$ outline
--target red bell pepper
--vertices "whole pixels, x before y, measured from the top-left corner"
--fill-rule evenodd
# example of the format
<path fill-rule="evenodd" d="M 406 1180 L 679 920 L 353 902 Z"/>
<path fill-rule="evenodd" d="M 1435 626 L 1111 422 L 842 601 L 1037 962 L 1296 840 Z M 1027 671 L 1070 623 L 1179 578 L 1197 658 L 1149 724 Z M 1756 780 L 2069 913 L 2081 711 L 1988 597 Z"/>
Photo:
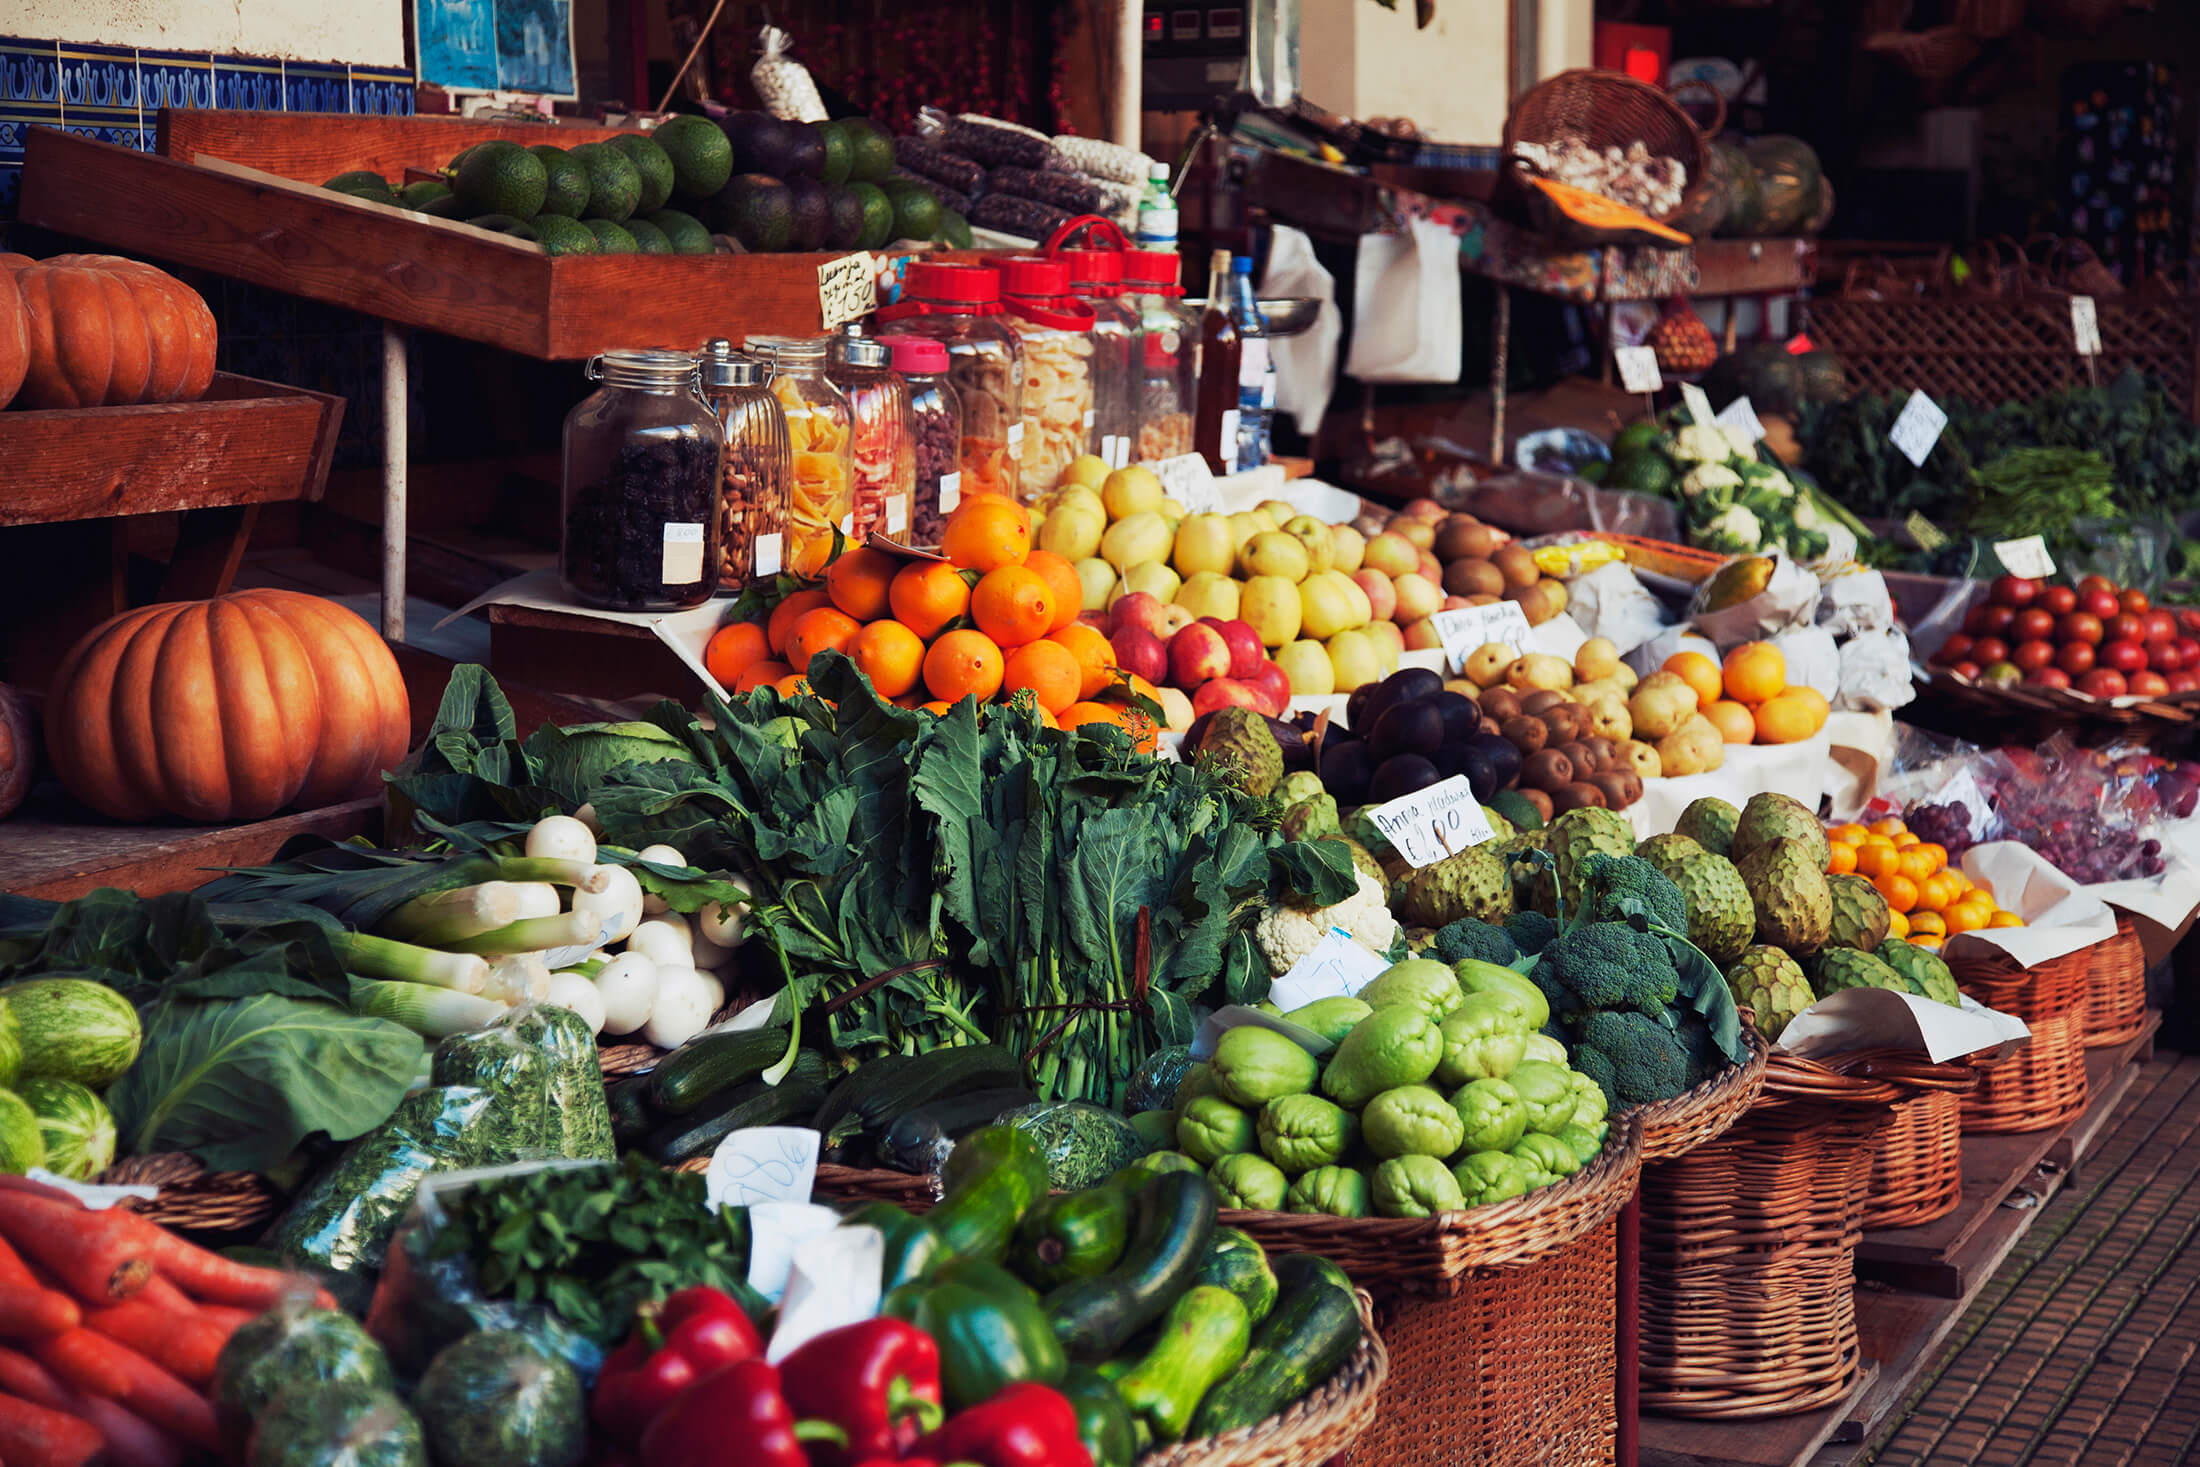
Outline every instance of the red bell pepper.
<path fill-rule="evenodd" d="M 829 1422 L 800 1420 L 784 1397 L 780 1370 L 759 1358 L 731 1364 L 695 1382 L 658 1413 L 640 1439 L 639 1456 L 651 1467 L 718 1467 L 737 1462 L 743 1467 L 810 1467 L 803 1443 L 814 1441 L 836 1446 L 845 1444 L 845 1433 Z"/>
<path fill-rule="evenodd" d="M 916 1444 L 914 1453 L 946 1463 L 967 1461 L 981 1467 L 1093 1467 L 1092 1458 L 1081 1441 L 1075 1409 L 1058 1391 L 1032 1381 L 1008 1386 L 979 1405 L 957 1415 Z"/>
<path fill-rule="evenodd" d="M 631 1336 L 605 1360 L 592 1400 L 593 1418 L 606 1433 L 631 1444 L 660 1411 L 697 1380 L 725 1366 L 761 1357 L 764 1347 L 753 1324 L 735 1300 L 715 1288 L 695 1287 L 677 1291 L 660 1302 L 642 1306 Z"/>
<path fill-rule="evenodd" d="M 867 1458 L 894 1458 L 943 1420 L 939 1349 L 929 1334 L 902 1320 L 881 1317 L 823 1333 L 789 1354 L 781 1364 L 787 1401 L 800 1416 L 830 1421 L 848 1433 L 846 1450 L 812 1449 L 812 1467 L 848 1467 Z"/>

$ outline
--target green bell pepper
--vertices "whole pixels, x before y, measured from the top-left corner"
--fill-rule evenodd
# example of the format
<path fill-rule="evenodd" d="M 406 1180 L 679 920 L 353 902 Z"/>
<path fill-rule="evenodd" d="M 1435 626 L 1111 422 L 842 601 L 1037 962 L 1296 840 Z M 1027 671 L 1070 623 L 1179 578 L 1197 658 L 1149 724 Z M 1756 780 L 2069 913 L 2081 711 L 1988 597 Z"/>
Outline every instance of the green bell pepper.
<path fill-rule="evenodd" d="M 1049 1192 L 1046 1158 L 1030 1134 L 1012 1127 L 990 1126 L 971 1134 L 955 1146 L 941 1174 L 945 1200 L 925 1218 L 954 1259 L 1002 1260 L 1025 1212 Z"/>
<path fill-rule="evenodd" d="M 952 1412 L 977 1406 L 1007 1385 L 1031 1381 L 1052 1386 L 1061 1382 L 1068 1363 L 1037 1293 L 998 1265 L 977 1259 L 950 1263 L 927 1281 L 905 1284 L 886 1296 L 880 1312 L 910 1322 L 932 1336 L 940 1350 L 943 1399 Z"/>
<path fill-rule="evenodd" d="M 1180 1440 L 1207 1391 L 1235 1370 L 1249 1349 L 1251 1322 L 1244 1303 L 1226 1289 L 1200 1284 L 1186 1291 L 1172 1306 L 1150 1351 L 1116 1385 L 1124 1404 L 1163 1441 Z"/>
<path fill-rule="evenodd" d="M 875 1227 L 885 1239 L 881 1289 L 888 1291 L 922 1278 L 947 1255 L 937 1232 L 924 1220 L 889 1202 L 874 1200 L 845 1215 L 843 1225 Z"/>
<path fill-rule="evenodd" d="M 1093 1467 L 1130 1467 L 1138 1452 L 1136 1427 L 1114 1384 L 1091 1367 L 1072 1365 L 1057 1388 L 1070 1403 L 1077 1417 L 1079 1436 L 1093 1460 Z"/>

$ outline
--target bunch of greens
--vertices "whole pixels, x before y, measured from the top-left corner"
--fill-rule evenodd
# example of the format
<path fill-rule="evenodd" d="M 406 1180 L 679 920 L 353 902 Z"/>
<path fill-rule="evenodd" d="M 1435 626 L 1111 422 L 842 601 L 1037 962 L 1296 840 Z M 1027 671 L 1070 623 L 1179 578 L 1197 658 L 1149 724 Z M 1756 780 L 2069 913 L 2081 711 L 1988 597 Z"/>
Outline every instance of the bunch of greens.
<path fill-rule="evenodd" d="M 1977 470 L 1966 527 L 1982 540 L 2003 541 L 2031 534 L 2041 534 L 2051 552 L 2067 552 L 2081 546 L 2080 522 L 2108 518 L 2117 514 L 2115 489 L 2108 466 L 2097 453 L 2069 448 L 2028 448 L 2011 450 Z"/>

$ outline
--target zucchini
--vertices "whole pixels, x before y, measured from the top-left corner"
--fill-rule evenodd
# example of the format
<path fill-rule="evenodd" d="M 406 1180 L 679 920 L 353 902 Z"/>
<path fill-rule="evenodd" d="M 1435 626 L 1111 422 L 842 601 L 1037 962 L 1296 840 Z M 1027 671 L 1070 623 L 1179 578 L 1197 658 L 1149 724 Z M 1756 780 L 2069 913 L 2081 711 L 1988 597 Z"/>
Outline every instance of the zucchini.
<path fill-rule="evenodd" d="M 876 1060 L 861 1066 L 841 1088 L 850 1092 L 844 1102 L 848 1115 L 865 1131 L 878 1131 L 914 1109 L 975 1091 L 1009 1089 L 1022 1086 L 1023 1072 L 1013 1052 L 998 1046 L 983 1044 L 938 1049 L 914 1056 L 890 1056 L 885 1059 L 902 1061 L 899 1065 Z M 844 1132 L 849 1128 L 836 1117 L 835 1125 Z"/>
<path fill-rule="evenodd" d="M 992 1124 L 1004 1112 L 1037 1102 L 1032 1092 L 1018 1089 L 988 1089 L 934 1101 L 906 1112 L 893 1122 L 879 1142 L 880 1159 L 891 1167 L 921 1176 L 941 1172 L 958 1141 Z"/>
<path fill-rule="evenodd" d="M 1159 1318 L 1192 1283 L 1204 1260 L 1215 1228 L 1217 1192 L 1203 1175 L 1174 1171 L 1154 1179 L 1136 1193 L 1133 1231 L 1117 1267 L 1102 1275 L 1069 1281 L 1046 1296 L 1047 1312 L 1066 1351 L 1075 1359 L 1093 1363 L 1110 1358 L 1141 1329 Z"/>
<path fill-rule="evenodd" d="M 694 1111 L 713 1095 L 728 1088 L 756 1080 L 785 1054 L 789 1035 L 783 1027 L 757 1030 L 703 1034 L 677 1049 L 656 1067 L 651 1077 L 652 1100 L 659 1110 L 671 1116 Z"/>
<path fill-rule="evenodd" d="M 957 1145 L 942 1170 L 943 1202 L 926 1217 L 953 1258 L 997 1263 L 1004 1257 L 1025 1213 L 1047 1193 L 1046 1167 L 1036 1143 L 1020 1131 L 998 1126 L 981 1129 Z"/>
<path fill-rule="evenodd" d="M 652 1108 L 649 1101 L 650 1084 L 646 1077 L 635 1077 L 606 1086 L 606 1102 L 611 1118 L 613 1139 L 622 1150 L 638 1145 L 659 1125 L 661 1118 Z"/>
<path fill-rule="evenodd" d="M 1129 1194 L 1115 1187 L 1103 1186 L 1084 1191 L 1051 1195 L 1040 1200 L 1025 1217 L 1019 1229 L 1013 1256 L 1014 1271 L 1037 1288 L 1052 1288 L 1075 1278 L 1097 1275 L 1116 1265 L 1128 1241 L 1130 1210 Z"/>
<path fill-rule="evenodd" d="M 861 1132 L 865 1127 L 855 1108 L 864 1097 L 884 1084 L 893 1075 L 917 1063 L 916 1056 L 893 1053 L 865 1062 L 832 1089 L 817 1118 L 817 1124 L 827 1146 L 840 1143 Z"/>
<path fill-rule="evenodd" d="M 1279 1285 L 1260 1242 L 1237 1228 L 1217 1227 L 1194 1282 L 1223 1287 L 1243 1302 L 1252 1323 L 1258 1325 L 1275 1306 Z"/>
<path fill-rule="evenodd" d="M 824 1098 L 824 1088 L 817 1078 L 792 1075 L 775 1087 L 757 1080 L 721 1093 L 708 1108 L 667 1123 L 649 1136 L 642 1149 L 653 1159 L 670 1166 L 708 1153 L 734 1130 L 803 1121 L 813 1115 Z"/>
<path fill-rule="evenodd" d="M 1254 1328 L 1248 1353 L 1238 1369 L 1211 1388 L 1194 1417 L 1190 1430 L 1194 1436 L 1212 1436 L 1255 1424 L 1280 1412 L 1332 1377 L 1348 1359 L 1360 1340 L 1362 1323 L 1349 1279 L 1331 1261 L 1304 1253 L 1285 1255 L 1273 1263 L 1280 1291 L 1274 1309 Z"/>

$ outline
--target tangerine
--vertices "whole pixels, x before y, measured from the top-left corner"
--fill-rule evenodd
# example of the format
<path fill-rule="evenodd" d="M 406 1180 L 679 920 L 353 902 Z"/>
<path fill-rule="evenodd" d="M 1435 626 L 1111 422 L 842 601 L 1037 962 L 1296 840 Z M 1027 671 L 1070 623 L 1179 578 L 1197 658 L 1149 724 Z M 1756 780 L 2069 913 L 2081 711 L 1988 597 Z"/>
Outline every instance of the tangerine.
<path fill-rule="evenodd" d="M 1825 716 L 1822 698 L 1815 705 L 1810 699 L 1797 696 L 1791 688 L 1759 703 L 1755 706 L 1754 721 L 1758 742 L 1770 744 L 1791 744 L 1811 738 L 1824 726 Z"/>
<path fill-rule="evenodd" d="M 771 653 L 776 657 L 786 654 L 789 635 L 795 622 L 809 611 L 831 605 L 831 598 L 824 590 L 812 588 L 795 592 L 779 603 L 768 618 L 766 632 Z"/>
<path fill-rule="evenodd" d="M 1890 907 L 1887 937 L 1900 938 L 1908 938 L 1913 930 L 1912 919 L 1904 914 L 1892 911 Z"/>
<path fill-rule="evenodd" d="M 920 710 L 936 715 L 944 715 L 951 711 L 952 705 L 945 701 L 937 700 L 925 701 L 919 705 Z"/>
<path fill-rule="evenodd" d="M 1722 684 L 1726 697 L 1751 706 L 1762 703 L 1778 695 L 1786 686 L 1786 664 L 1784 656 L 1777 647 L 1765 642 L 1750 642 L 1738 646 L 1727 654 L 1722 671 Z"/>
<path fill-rule="evenodd" d="M 2006 911 L 1996 911 L 1989 920 L 1988 927 L 1995 929 L 2021 927 L 2025 925 L 2023 919 L 2015 913 Z"/>
<path fill-rule="evenodd" d="M 1932 863 L 1932 871 L 1938 872 L 1947 868 L 1947 852 L 1945 846 L 1935 842 L 1923 842 L 1916 849 L 1925 853 Z"/>
<path fill-rule="evenodd" d="M 1002 566 L 986 573 L 971 594 L 971 616 L 979 629 L 1003 649 L 1018 647 L 1048 635 L 1053 628 L 1056 605 L 1054 593 L 1041 573 L 1019 564 Z"/>
<path fill-rule="evenodd" d="M 1873 884 L 1886 899 L 1891 910 L 1906 914 L 1913 910 L 1917 902 L 1918 892 L 1916 884 L 1894 871 L 1874 879 Z"/>
<path fill-rule="evenodd" d="M 1850 821 L 1834 827 L 1829 832 L 1829 838 L 1836 842 L 1854 845 L 1862 842 L 1869 833 L 1865 826 Z"/>
<path fill-rule="evenodd" d="M 1928 910 L 1918 910 L 1907 916 L 1908 931 L 1924 935 L 1937 936 L 1945 935 L 1947 930 L 1944 918 L 1938 911 Z"/>
<path fill-rule="evenodd" d="M 1919 884 L 1920 893 L 1919 906 L 1923 909 L 1936 913 L 1944 910 L 1961 895 L 1960 889 L 1942 872 L 1934 872 L 1927 875 Z"/>
<path fill-rule="evenodd" d="M 1082 682 L 1082 668 L 1073 652 L 1057 643 L 1041 639 L 1015 649 L 1005 660 L 1002 689 L 1010 694 L 1027 688 L 1031 690 L 1040 708 L 1050 714 L 1058 713 L 1078 700 Z"/>
<path fill-rule="evenodd" d="M 1035 708 L 1035 713 L 1038 720 L 1045 727 L 1058 730 L 1060 726 L 1055 713 L 1042 705 Z"/>
<path fill-rule="evenodd" d="M 1829 860 L 1827 868 L 1828 874 L 1844 874 L 1856 871 L 1858 853 L 1857 848 L 1843 843 L 1834 842 L 1829 844 Z"/>
<path fill-rule="evenodd" d="M 1083 672 L 1079 695 L 1083 699 L 1090 699 L 1114 681 L 1115 660 L 1111 643 L 1098 629 L 1078 620 L 1049 635 L 1048 639 L 1066 647 L 1076 657 Z"/>
<path fill-rule="evenodd" d="M 1756 734 L 1756 721 L 1749 708 L 1737 702 L 1721 698 L 1715 698 L 1703 704 L 1703 714 L 1718 730 L 1723 744 L 1746 745 L 1754 741 Z M 1697 654 L 1678 654 L 1685 656 L 1696 656 L 1708 665 L 1709 659 Z"/>
<path fill-rule="evenodd" d="M 1046 582 L 1054 597 L 1055 610 L 1052 622 L 1046 630 L 1050 634 L 1076 621 L 1083 608 L 1083 586 L 1075 568 L 1069 560 L 1050 551 L 1033 550 L 1024 558 L 1023 567 L 1039 574 Z"/>
<path fill-rule="evenodd" d="M 813 609 L 801 615 L 790 629 L 787 640 L 787 661 L 799 672 L 806 672 L 812 659 L 827 649 L 845 652 L 862 627 L 853 617 L 834 607 L 827 606 Z"/>
<path fill-rule="evenodd" d="M 1906 832 L 1907 826 L 1899 817 L 1886 817 L 1871 823 L 1869 828 L 1871 833 L 1889 838 Z"/>
<path fill-rule="evenodd" d="M 1671 655 L 1662 665 L 1662 670 L 1678 674 L 1695 692 L 1700 706 L 1707 710 L 1722 697 L 1722 676 L 1720 666 L 1702 652 L 1682 651 Z M 1728 738 L 1727 742 L 1749 742 L 1745 739 Z"/>
<path fill-rule="evenodd" d="M 860 622 L 876 621 L 888 614 L 890 588 L 901 565 L 900 561 L 883 551 L 866 546 L 845 550 L 826 570 L 825 589 L 835 607 Z"/>
<path fill-rule="evenodd" d="M 913 690 L 919 681 L 926 652 L 925 644 L 915 632 L 898 621 L 882 619 L 863 627 L 848 645 L 847 653 L 882 697 L 897 698 Z"/>
<path fill-rule="evenodd" d="M 1110 723 L 1130 733 L 1136 746 L 1151 751 L 1157 735 L 1151 727 L 1151 720 L 1125 705 L 1087 701 L 1071 704 L 1058 715 L 1059 726 L 1066 730 L 1089 724 Z"/>
<path fill-rule="evenodd" d="M 751 664 L 741 672 L 730 690 L 736 695 L 744 695 L 761 686 L 774 685 L 781 679 L 792 673 L 793 669 L 784 662 L 771 659 L 765 659 Z"/>
<path fill-rule="evenodd" d="M 982 632 L 964 629 L 944 633 L 932 645 L 922 661 L 925 686 L 938 698 L 951 703 L 967 696 L 983 702 L 993 697 L 1000 687 L 1005 672 L 1001 649 Z"/>
<path fill-rule="evenodd" d="M 805 676 L 799 673 L 791 673 L 778 679 L 774 685 L 775 689 L 783 696 L 789 697 L 811 693 L 813 689 Z"/>
<path fill-rule="evenodd" d="M 956 566 L 988 572 L 1007 565 L 1020 564 L 1029 552 L 1032 531 L 1028 510 L 1011 500 L 992 495 L 974 495 L 966 498 L 942 529 L 941 552 Z"/>
<path fill-rule="evenodd" d="M 1875 882 L 1883 878 L 1899 874 L 1898 855 L 1891 846 L 1867 844 L 1857 847 L 1854 868 L 1856 872 Z"/>
<path fill-rule="evenodd" d="M 748 622 L 735 622 L 720 627 L 705 646 L 704 661 L 706 672 L 724 688 L 733 688 L 748 667 L 770 657 L 771 651 L 764 627 Z"/>
<path fill-rule="evenodd" d="M 1982 913 L 1979 908 L 1960 901 L 1948 907 L 1943 914 L 1947 935 L 1952 936 L 1976 930 L 1986 925 L 1991 919 L 1991 913 Z"/>
<path fill-rule="evenodd" d="M 1898 844 L 1897 859 L 1897 871 L 1915 883 L 1922 883 L 1935 874 L 1929 854 L 1921 851 L 1915 846 L 1901 848 Z"/>
<path fill-rule="evenodd" d="M 919 561 L 906 564 L 897 572 L 889 589 L 889 604 L 894 617 L 927 641 L 967 611 L 971 588 L 961 573 L 945 561 Z"/>

